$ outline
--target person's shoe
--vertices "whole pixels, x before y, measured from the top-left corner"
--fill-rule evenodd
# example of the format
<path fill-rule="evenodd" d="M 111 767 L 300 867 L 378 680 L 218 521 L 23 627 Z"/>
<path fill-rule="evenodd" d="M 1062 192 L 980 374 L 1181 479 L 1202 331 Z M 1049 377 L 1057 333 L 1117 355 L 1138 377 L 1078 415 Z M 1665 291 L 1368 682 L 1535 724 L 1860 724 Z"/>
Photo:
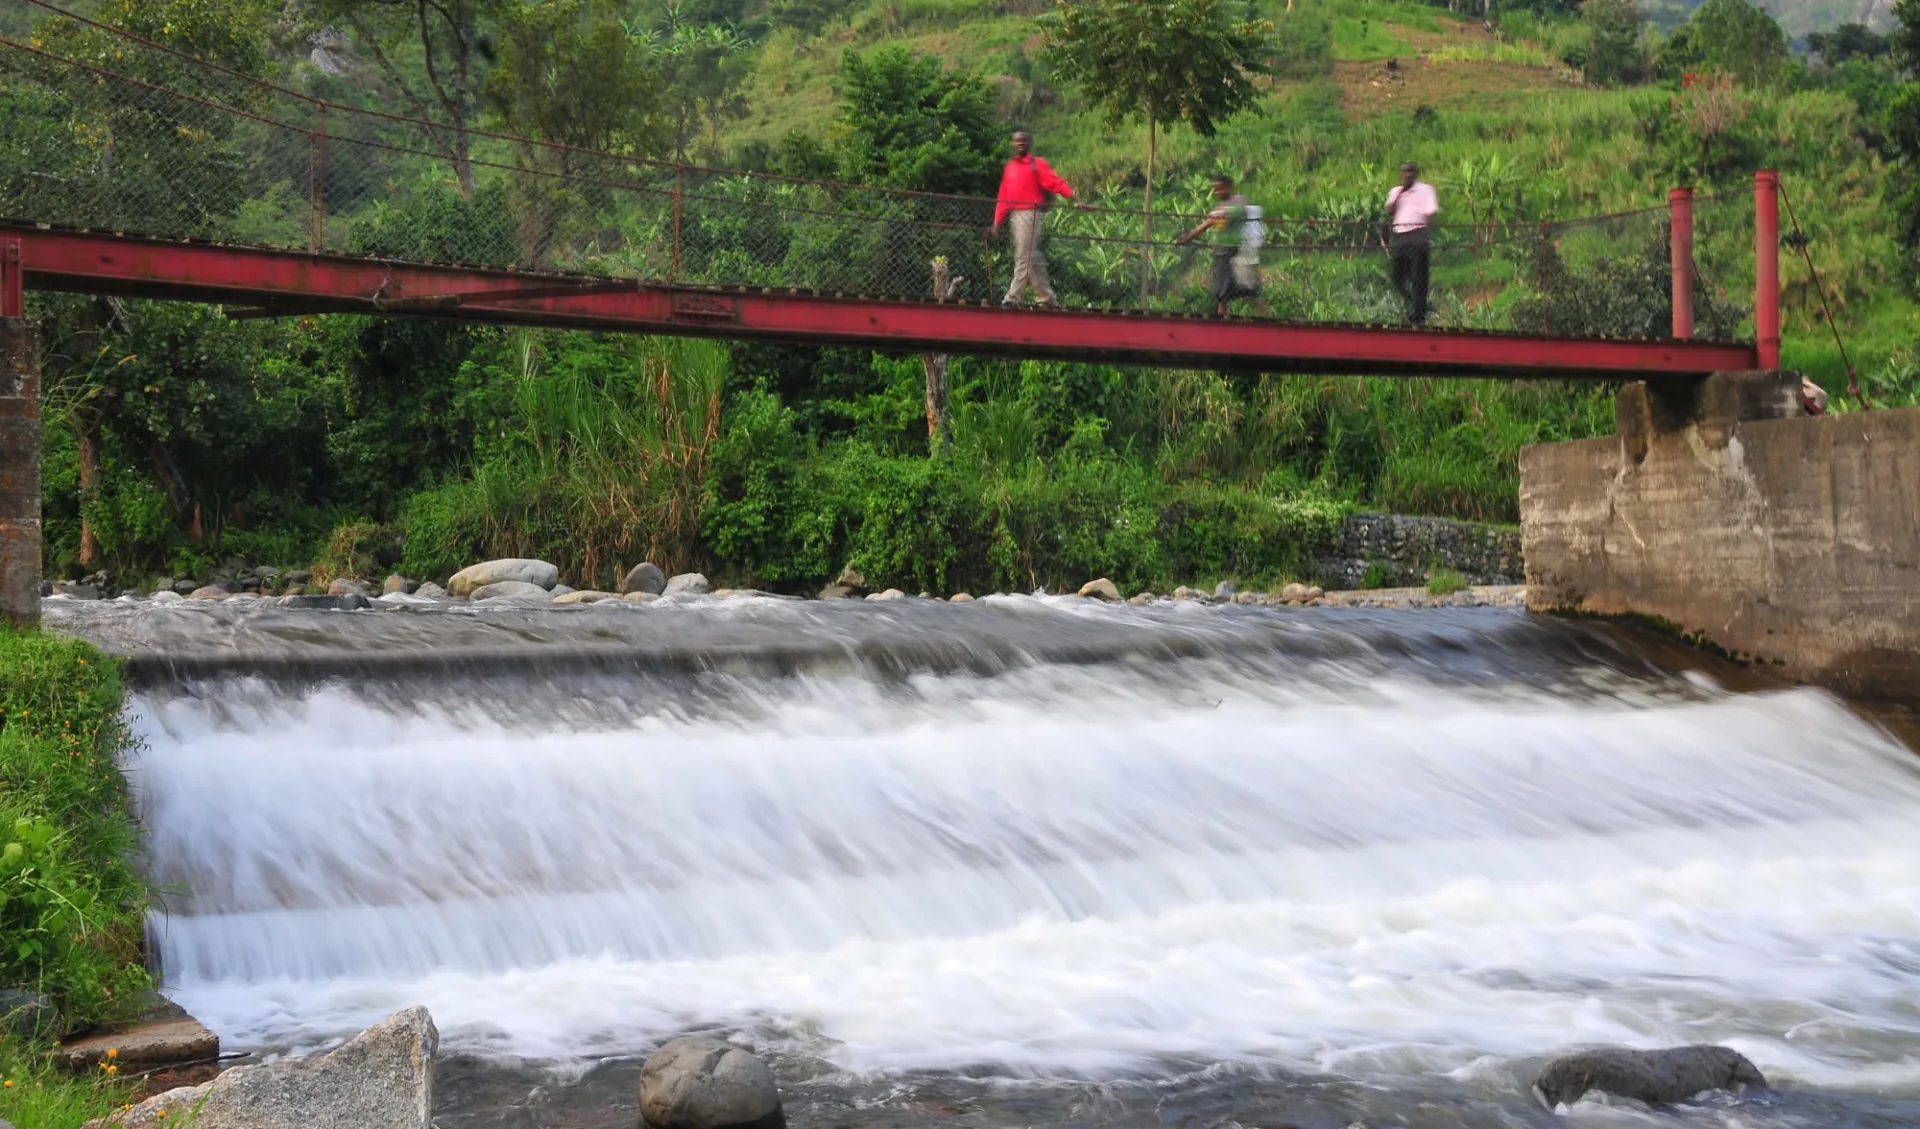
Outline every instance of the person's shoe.
<path fill-rule="evenodd" d="M 1019 303 L 1013 300 L 1003 299 L 1000 304 L 1002 308 L 1019 308 Z"/>

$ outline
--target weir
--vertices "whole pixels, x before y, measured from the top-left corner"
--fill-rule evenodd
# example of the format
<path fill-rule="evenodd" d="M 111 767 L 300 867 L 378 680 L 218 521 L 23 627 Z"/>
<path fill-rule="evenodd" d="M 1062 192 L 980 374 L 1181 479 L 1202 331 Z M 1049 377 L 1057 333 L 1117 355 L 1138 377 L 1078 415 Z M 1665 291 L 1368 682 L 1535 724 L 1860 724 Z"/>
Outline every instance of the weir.
<path fill-rule="evenodd" d="M 138 655 L 136 719 L 147 746 L 129 761 L 154 879 L 172 889 L 151 929 L 170 993 L 234 1050 L 314 1049 L 410 1003 L 431 1008 L 450 1059 L 444 1129 L 506 1126 L 529 1091 L 554 1124 L 615 1124 L 644 1051 L 685 1030 L 732 1034 L 805 1083 L 789 1096 L 796 1117 L 820 1120 L 903 1100 L 966 1105 L 983 1124 L 1153 1125 L 1167 1107 L 1258 1111 L 1280 1124 L 1415 1124 L 1440 1099 L 1459 1128 L 1503 1123 L 1537 1058 L 1581 1042 L 1733 1041 L 1794 1092 L 1747 1123 L 1875 1127 L 1920 1113 L 1920 1080 L 1889 1066 L 1880 1106 L 1852 1098 L 1861 1059 L 1901 1062 L 1913 983 L 1900 938 L 1920 934 L 1920 776 L 1900 746 L 1819 690 L 1762 688 L 1740 671 L 1610 626 L 1483 609 L 1371 612 L 994 597 L 971 605 L 683 598 L 661 604 L 297 614 L 223 605 L 49 604 L 50 624 Z M 403 634 L 415 640 L 412 666 L 377 661 Z M 218 648 L 244 660 L 213 671 L 193 659 Z M 1090 1085 L 1106 1096 L 1092 1122 L 1077 1113 Z M 760 663 L 780 637 L 810 644 Z M 649 662 L 674 639 L 684 662 Z"/>

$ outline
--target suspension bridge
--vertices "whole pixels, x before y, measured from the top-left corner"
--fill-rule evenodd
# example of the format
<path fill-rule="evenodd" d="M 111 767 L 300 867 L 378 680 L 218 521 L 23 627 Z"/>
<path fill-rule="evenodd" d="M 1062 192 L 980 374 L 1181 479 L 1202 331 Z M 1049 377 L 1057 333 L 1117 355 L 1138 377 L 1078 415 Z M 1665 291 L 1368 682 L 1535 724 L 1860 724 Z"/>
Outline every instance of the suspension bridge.
<path fill-rule="evenodd" d="M 1045 247 L 1063 302 L 1058 309 L 1001 308 L 996 302 L 1010 272 L 1007 249 L 991 230 L 992 199 L 890 190 L 640 159 L 348 106 L 235 72 L 34 0 L 58 19 L 31 43 L 0 37 L 0 144 L 11 158 L 0 174 L 0 317 L 22 317 L 27 289 L 218 303 L 234 318 L 355 313 L 898 350 L 1280 372 L 1552 378 L 1696 379 L 1713 372 L 1778 366 L 1777 177 L 1760 173 L 1753 193 L 1696 199 L 1685 189 L 1644 210 L 1546 223 L 1471 222 L 1432 229 L 1433 326 L 1399 327 L 1378 224 L 1288 211 L 1272 201 L 1262 265 L 1272 317 L 1211 317 L 1204 254 L 1142 236 L 1140 213 L 1105 205 L 1053 210 Z M 1671 261 L 1671 293 L 1596 299 L 1584 276 L 1627 255 Z M 1752 316 L 1694 320 L 1697 299 L 1743 293 L 1751 279 Z M 1184 216 L 1160 215 L 1161 227 L 1177 231 Z"/>

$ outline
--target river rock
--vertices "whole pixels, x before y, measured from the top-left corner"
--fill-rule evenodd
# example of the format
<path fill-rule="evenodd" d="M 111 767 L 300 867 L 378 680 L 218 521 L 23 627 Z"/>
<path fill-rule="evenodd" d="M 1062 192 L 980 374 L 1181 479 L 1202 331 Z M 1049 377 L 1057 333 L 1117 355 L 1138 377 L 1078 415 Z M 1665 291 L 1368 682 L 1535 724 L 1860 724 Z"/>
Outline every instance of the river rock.
<path fill-rule="evenodd" d="M 447 590 L 438 584 L 431 582 L 426 582 L 419 585 L 413 594 L 422 598 L 438 600 L 447 598 L 448 594 Z"/>
<path fill-rule="evenodd" d="M 282 596 L 276 599 L 277 606 L 300 609 L 349 611 L 370 608 L 372 603 L 368 596 L 350 593 L 339 595 L 317 595 L 295 594 Z"/>
<path fill-rule="evenodd" d="M 1227 581 L 1220 581 L 1213 592 L 1213 598 L 1217 600 L 1230 600 L 1235 594 L 1236 590 L 1234 585 Z"/>
<path fill-rule="evenodd" d="M 1107 601 L 1118 601 L 1121 597 L 1115 584 L 1108 578 L 1103 577 L 1087 582 L 1078 591 L 1078 596 L 1082 598 L 1096 598 Z"/>
<path fill-rule="evenodd" d="M 621 599 L 617 594 L 593 590 L 583 590 L 581 591 L 572 591 L 553 597 L 551 602 L 555 604 L 588 604 Z"/>
<path fill-rule="evenodd" d="M 515 558 L 495 560 L 469 566 L 454 574 L 447 586 L 452 595 L 472 597 L 476 589 L 502 582 L 517 582 L 536 586 L 544 591 L 552 588 L 558 581 L 558 568 L 553 564 L 541 560 Z"/>
<path fill-rule="evenodd" d="M 834 585 L 856 590 L 864 590 L 868 584 L 862 572 L 848 564 L 834 581 Z"/>
<path fill-rule="evenodd" d="M 473 589 L 469 592 L 469 597 L 475 601 L 503 597 L 549 599 L 550 595 L 547 587 L 529 582 L 507 580 L 492 583 Z"/>
<path fill-rule="evenodd" d="M 949 598 L 949 602 L 954 603 L 962 603 L 973 602 L 974 598 L 969 594 L 965 592 L 958 592 Z"/>
<path fill-rule="evenodd" d="M 660 598 L 653 593 L 641 591 L 627 593 L 619 598 L 624 602 L 638 604 L 650 603 Z"/>
<path fill-rule="evenodd" d="M 24 1039 L 36 1038 L 53 1024 L 54 1008 L 40 994 L 23 988 L 0 989 L 0 1030 Z"/>
<path fill-rule="evenodd" d="M 365 587 L 355 580 L 344 578 L 336 578 L 329 584 L 328 595 L 337 596 L 356 596 L 365 597 L 369 595 Z"/>
<path fill-rule="evenodd" d="M 1280 594 L 1282 599 L 1290 602 L 1303 601 L 1308 598 L 1308 587 L 1298 582 L 1292 582 L 1283 587 Z"/>
<path fill-rule="evenodd" d="M 1766 1079 L 1750 1060 L 1728 1048 L 1711 1045 L 1691 1045 L 1653 1050 L 1610 1047 L 1563 1056 L 1547 1064 L 1533 1085 L 1535 1095 L 1549 1110 L 1574 1103 L 1594 1090 L 1654 1105 L 1684 1101 L 1702 1092 L 1722 1090 L 1738 1093 L 1749 1087 L 1766 1088 Z"/>
<path fill-rule="evenodd" d="M 413 586 L 408 579 L 398 574 L 392 574 L 387 577 L 382 586 L 382 595 L 397 594 L 407 594 L 411 591 Z"/>
<path fill-rule="evenodd" d="M 695 573 L 677 574 L 669 579 L 660 594 L 667 596 L 682 594 L 706 594 L 711 590 L 708 580 L 703 574 Z"/>
<path fill-rule="evenodd" d="M 311 572 L 306 570 L 290 570 L 284 574 L 284 581 L 290 586 L 304 586 L 311 582 L 312 578 Z"/>
<path fill-rule="evenodd" d="M 1171 598 L 1177 600 L 1205 599 L 1205 593 L 1185 585 L 1179 585 L 1172 591 Z"/>
<path fill-rule="evenodd" d="M 821 600 L 849 599 L 853 597 L 855 591 L 849 587 L 840 585 L 830 585 L 823 588 L 818 594 L 817 598 Z"/>
<path fill-rule="evenodd" d="M 168 603 L 181 602 L 186 598 L 169 589 L 155 591 L 149 599 L 150 603 Z"/>
<path fill-rule="evenodd" d="M 655 595 L 661 594 L 666 589 L 667 579 L 662 569 L 650 561 L 643 561 L 629 570 L 623 578 L 619 586 L 619 594 L 624 595 L 637 592 L 643 592 Z"/>
<path fill-rule="evenodd" d="M 212 585 L 207 585 L 193 590 L 187 598 L 194 600 L 218 600 L 226 598 L 229 594 L 224 588 Z"/>
<path fill-rule="evenodd" d="M 646 1061 L 642 1071 L 639 1094 L 642 1121 L 651 1129 L 783 1129 L 786 1123 L 774 1074 L 761 1060 L 739 1047 L 703 1037 L 683 1037 L 668 1042 Z"/>
<path fill-rule="evenodd" d="M 188 596 L 200 587 L 197 581 L 191 578 L 177 578 L 171 582 L 171 588 L 177 595 Z"/>
<path fill-rule="evenodd" d="M 172 1008 L 172 1013 L 118 1030 L 95 1034 L 66 1042 L 57 1049 L 58 1062 L 67 1069 L 78 1071 L 93 1069 L 110 1060 L 127 1069 L 173 1066 L 211 1061 L 219 1055 L 219 1041 L 217 1035 L 194 1018 Z"/>
<path fill-rule="evenodd" d="M 880 592 L 867 595 L 866 599 L 870 601 L 885 601 L 902 600 L 906 598 L 906 594 L 902 590 L 895 588 L 890 588 Z"/>
<path fill-rule="evenodd" d="M 195 1129 L 431 1129 L 433 1058 L 438 1046 L 437 1030 L 425 1008 L 415 1007 L 399 1012 L 328 1053 L 230 1069 L 203 1085 L 170 1090 L 110 1118 L 88 1123 L 87 1129 L 162 1129 L 189 1124 Z"/>

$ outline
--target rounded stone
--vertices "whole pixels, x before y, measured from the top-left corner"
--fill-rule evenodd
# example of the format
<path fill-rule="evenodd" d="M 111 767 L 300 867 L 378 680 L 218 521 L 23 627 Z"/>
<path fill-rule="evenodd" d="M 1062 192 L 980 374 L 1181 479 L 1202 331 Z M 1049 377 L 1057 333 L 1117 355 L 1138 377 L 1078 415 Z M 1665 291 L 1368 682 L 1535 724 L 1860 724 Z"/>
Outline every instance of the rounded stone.
<path fill-rule="evenodd" d="M 709 580 L 704 574 L 696 573 L 676 574 L 668 580 L 661 594 L 669 596 L 680 594 L 707 594 L 710 590 Z"/>
<path fill-rule="evenodd" d="M 1103 577 L 1087 582 L 1078 591 L 1078 595 L 1082 598 L 1095 598 L 1107 601 L 1117 601 L 1121 598 L 1115 583 L 1108 578 Z"/>
<path fill-rule="evenodd" d="M 619 587 L 619 595 L 640 592 L 658 595 L 664 591 L 668 580 L 662 569 L 651 562 L 641 562 L 627 572 Z"/>
<path fill-rule="evenodd" d="M 454 574 L 446 585 L 453 596 L 472 596 L 475 590 L 497 583 L 510 581 L 535 585 L 544 591 L 552 588 L 558 581 L 558 568 L 553 563 L 533 559 L 511 558 L 485 562 L 467 567 Z"/>
<path fill-rule="evenodd" d="M 370 595 L 363 586 L 354 580 L 343 578 L 337 578 L 330 583 L 327 594 L 334 596 L 365 596 Z"/>
<path fill-rule="evenodd" d="M 642 1121 L 652 1129 L 783 1129 L 786 1123 L 774 1074 L 760 1059 L 738 1047 L 705 1037 L 683 1037 L 668 1042 L 650 1057 L 642 1068 L 639 1096 Z"/>
<path fill-rule="evenodd" d="M 494 598 L 505 597 L 546 600 L 550 599 L 548 588 L 532 583 L 508 580 L 491 583 L 471 590 L 470 598 L 477 601 Z"/>

